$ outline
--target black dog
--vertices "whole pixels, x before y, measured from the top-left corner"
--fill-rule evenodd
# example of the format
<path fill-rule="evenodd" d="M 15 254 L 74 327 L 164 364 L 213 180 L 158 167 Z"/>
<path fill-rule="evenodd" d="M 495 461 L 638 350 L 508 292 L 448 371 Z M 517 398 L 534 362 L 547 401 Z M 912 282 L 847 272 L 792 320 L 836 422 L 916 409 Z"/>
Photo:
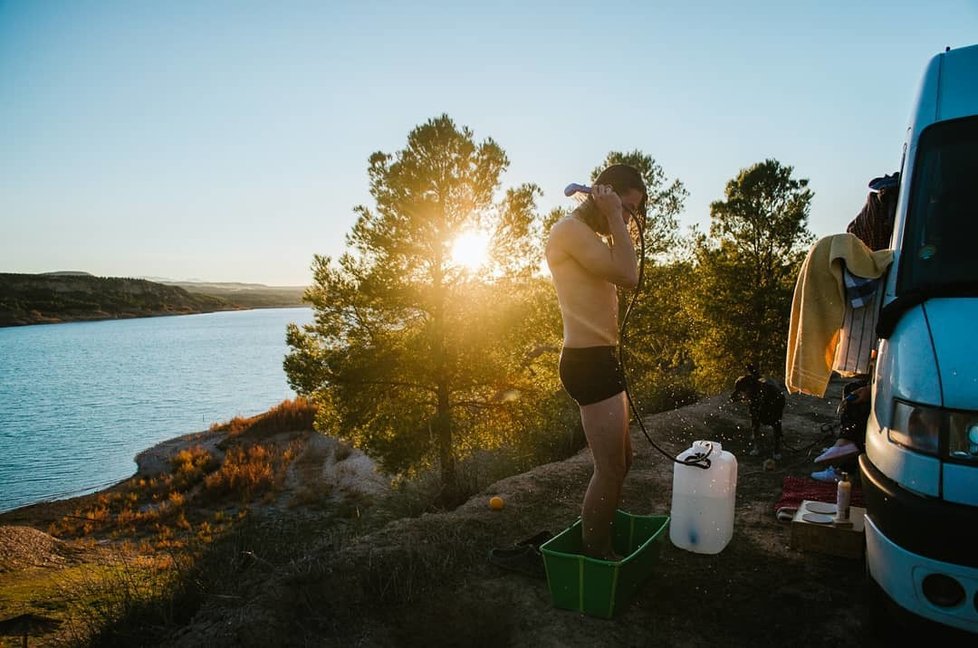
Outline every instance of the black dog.
<path fill-rule="evenodd" d="M 759 447 L 760 428 L 762 424 L 771 426 L 774 433 L 774 443 L 772 457 L 777 460 L 781 458 L 782 418 L 785 405 L 785 396 L 778 384 L 770 379 L 763 379 L 755 367 L 749 364 L 747 368 L 748 374 L 737 379 L 730 400 L 737 402 L 744 401 L 748 402 L 752 429 L 750 454 L 755 456 L 761 453 Z"/>

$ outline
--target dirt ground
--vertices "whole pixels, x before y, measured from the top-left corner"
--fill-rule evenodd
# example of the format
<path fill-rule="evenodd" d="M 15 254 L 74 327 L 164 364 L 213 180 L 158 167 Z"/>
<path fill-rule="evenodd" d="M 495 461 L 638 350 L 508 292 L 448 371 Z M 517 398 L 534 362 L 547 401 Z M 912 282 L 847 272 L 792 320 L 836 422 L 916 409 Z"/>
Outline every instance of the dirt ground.
<path fill-rule="evenodd" d="M 298 557 L 285 562 L 253 561 L 240 572 L 243 585 L 233 597 L 215 591 L 189 622 L 161 644 L 174 647 L 218 646 L 516 646 L 520 647 L 665 646 L 880 646 L 901 644 L 872 620 L 872 592 L 864 575 L 864 561 L 798 551 L 790 547 L 790 523 L 777 521 L 773 509 L 786 475 L 806 476 L 814 469 L 811 460 L 830 440 L 821 426 L 835 422 L 842 382 L 833 382 L 826 399 L 790 396 L 784 419 L 785 458 L 765 470 L 764 457 L 747 454 L 749 422 L 745 404 L 730 403 L 725 394 L 643 419 L 654 439 L 675 456 L 697 439 L 719 440 L 739 461 L 734 538 L 719 555 L 694 554 L 673 547 L 666 537 L 652 576 L 611 621 L 553 607 L 546 581 L 499 569 L 486 561 L 490 548 L 509 546 L 540 531 L 559 532 L 575 521 L 591 470 L 589 451 L 498 482 L 453 511 L 392 520 L 374 532 L 344 537 L 325 521 L 320 529 L 281 510 L 269 519 L 284 543 L 301 539 Z M 668 514 L 671 505 L 673 465 L 651 447 L 636 426 L 631 433 L 636 458 L 625 485 L 622 509 L 635 514 Z M 486 503 L 495 494 L 507 503 L 501 511 L 492 511 Z M 261 547 L 248 552 L 262 558 Z"/>
<path fill-rule="evenodd" d="M 395 521 L 377 532 L 341 548 L 325 544 L 288 570 L 270 575 L 259 594 L 242 605 L 217 602 L 201 610 L 194 623 L 168 644 L 176 646 L 289 645 L 365 646 L 739 646 L 744 645 L 887 646 L 870 622 L 869 597 L 863 561 L 796 551 L 790 547 L 790 523 L 777 521 L 773 510 L 785 475 L 807 475 L 813 468 L 811 460 L 828 442 L 821 424 L 833 422 L 842 384 L 834 382 L 826 399 L 790 396 L 784 420 L 786 453 L 774 470 L 764 470 L 764 456 L 752 457 L 747 453 L 748 420 L 745 405 L 729 403 L 725 394 L 644 419 L 652 435 L 675 455 L 698 439 L 718 440 L 739 459 L 734 537 L 719 555 L 694 554 L 674 548 L 666 539 L 652 578 L 641 588 L 630 605 L 609 621 L 553 608 L 546 581 L 498 569 L 485 559 L 488 551 L 545 530 L 558 532 L 575 521 L 591 468 L 588 452 L 501 481 L 454 511 Z M 671 503 L 672 467 L 636 429 L 631 430 L 636 459 L 626 483 L 622 509 L 635 514 L 667 514 Z M 507 504 L 501 512 L 487 507 L 488 496 L 499 494 Z M 433 550 L 444 552 L 446 566 L 422 558 Z"/>

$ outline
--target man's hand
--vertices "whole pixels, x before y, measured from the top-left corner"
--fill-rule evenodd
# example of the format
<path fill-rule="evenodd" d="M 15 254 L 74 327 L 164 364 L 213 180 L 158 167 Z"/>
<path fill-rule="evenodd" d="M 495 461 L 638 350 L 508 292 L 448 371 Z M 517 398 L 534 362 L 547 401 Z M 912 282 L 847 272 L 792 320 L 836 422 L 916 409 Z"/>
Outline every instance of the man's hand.
<path fill-rule="evenodd" d="M 600 212 L 606 217 L 609 228 L 613 233 L 616 229 L 616 220 L 625 223 L 621 199 L 610 185 L 596 185 L 592 187 L 591 195 Z"/>

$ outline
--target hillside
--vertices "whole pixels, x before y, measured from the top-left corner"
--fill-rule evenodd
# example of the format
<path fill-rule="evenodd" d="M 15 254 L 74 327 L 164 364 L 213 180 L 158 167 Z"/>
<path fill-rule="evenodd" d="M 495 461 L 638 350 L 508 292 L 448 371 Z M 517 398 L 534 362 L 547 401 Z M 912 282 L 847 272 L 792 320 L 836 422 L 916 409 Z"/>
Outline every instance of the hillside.
<path fill-rule="evenodd" d="M 719 555 L 693 554 L 673 547 L 666 536 L 650 579 L 611 621 L 553 607 L 546 580 L 499 569 L 486 561 L 488 552 L 544 531 L 557 533 L 575 521 L 591 469 L 588 451 L 496 482 L 454 510 L 423 512 L 376 472 L 367 456 L 296 425 L 302 410 L 284 405 L 262 416 L 166 442 L 138 456 L 139 475 L 107 491 L 67 501 L 44 503 L 0 515 L 0 619 L 31 610 L 60 619 L 60 629 L 39 631 L 33 645 L 52 645 L 89 624 L 106 625 L 106 593 L 121 595 L 130 616 L 117 626 L 108 625 L 95 645 L 188 647 L 351 646 L 512 646 L 529 648 L 615 646 L 709 647 L 718 646 L 903 646 L 912 630 L 877 615 L 876 592 L 865 580 L 865 562 L 792 549 L 790 524 L 773 515 L 786 476 L 807 478 L 814 457 L 831 439 L 842 382 L 833 381 L 826 399 L 790 395 L 784 419 L 784 460 L 773 466 L 747 453 L 747 408 L 722 394 L 676 410 L 644 417 L 645 426 L 669 454 L 677 454 L 697 439 L 720 441 L 739 463 L 733 540 Z M 633 427 L 634 464 L 625 484 L 622 509 L 640 515 L 669 513 L 673 466 Z M 179 568 L 180 582 L 163 581 L 167 595 L 147 608 L 134 605 L 133 576 L 146 570 L 123 552 L 127 542 L 159 543 L 142 558 L 158 561 L 193 536 L 209 538 L 190 563 Z M 274 486 L 245 506 L 241 487 L 214 492 L 215 476 L 229 477 L 228 458 L 252 456 L 258 446 L 279 448 L 272 455 L 293 458 Z M 125 529 L 139 516 L 162 521 L 176 516 L 177 530 L 135 536 Z M 973 646 L 973 638 L 927 629 L 929 644 Z M 141 497 L 174 489 L 167 503 L 145 506 Z M 506 500 L 500 512 L 486 506 L 492 494 Z M 221 468 L 197 463 L 200 456 L 220 462 Z M 105 566 L 122 562 L 123 570 L 106 572 Z M 278 418 L 277 428 L 260 425 Z"/>
<path fill-rule="evenodd" d="M 181 288 L 133 278 L 109 278 L 72 274 L 33 275 L 0 273 L 0 326 L 5 326 L 87 320 L 96 320 L 196 313 L 236 309 L 234 305 L 223 299 L 205 295 L 194 295 Z"/>
<path fill-rule="evenodd" d="M 375 531 L 349 539 L 325 529 L 295 548 L 295 560 L 249 575 L 250 584 L 231 599 L 211 597 L 166 646 L 512 646 L 539 647 L 804 645 L 809 646 L 882 646 L 872 632 L 863 562 L 791 550 L 789 525 L 776 519 L 773 509 L 785 475 L 807 475 L 813 458 L 827 439 L 820 425 L 834 421 L 837 401 L 791 396 L 784 421 L 786 453 L 782 464 L 765 471 L 762 458 L 747 455 L 747 411 L 721 394 L 684 408 L 647 417 L 646 427 L 671 452 L 678 453 L 696 439 L 718 440 L 737 457 L 740 465 L 734 539 L 719 555 L 698 555 L 675 549 L 666 539 L 653 578 L 644 585 L 630 605 L 610 621 L 553 608 L 546 581 L 500 570 L 486 562 L 491 547 L 509 546 L 542 530 L 558 532 L 575 520 L 591 469 L 588 451 L 497 482 L 456 510 L 394 520 Z M 670 508 L 672 465 L 652 449 L 636 427 L 632 429 L 635 462 L 626 482 L 622 508 L 636 514 L 666 513 Z M 505 498 L 504 510 L 490 511 L 486 500 L 495 493 Z M 286 529 L 296 523 L 280 518 L 274 523 Z"/>
<path fill-rule="evenodd" d="M 140 475 L 111 490 L 72 501 L 41 504 L 0 515 L 0 544 L 0 558 L 4 557 L 4 533 L 11 538 L 6 567 L 0 560 L 0 617 L 41 606 L 56 616 L 67 613 L 50 600 L 39 602 L 36 594 L 22 595 L 22 604 L 3 604 L 6 596 L 15 602 L 23 577 L 65 595 L 55 576 L 100 560 L 115 535 L 105 532 L 65 545 L 35 530 L 56 529 L 51 520 L 78 527 L 111 499 L 126 503 L 134 488 L 149 488 L 158 470 L 173 466 L 172 480 L 186 479 L 192 456 L 227 453 L 215 475 L 223 475 L 234 444 L 270 443 L 296 456 L 290 468 L 274 481 L 282 485 L 252 502 L 245 524 L 217 532 L 239 516 L 231 500 L 202 499 L 213 478 L 200 476 L 170 503 L 185 514 L 185 532 L 158 537 L 172 546 L 180 533 L 216 536 L 194 563 L 181 570 L 193 595 L 182 594 L 177 608 L 163 600 L 153 617 L 134 608 L 132 618 L 103 636 L 99 645 L 152 645 L 172 647 L 305 646 L 491 646 L 544 647 L 643 646 L 688 647 L 784 645 L 839 647 L 899 645 L 903 626 L 876 623 L 874 593 L 864 577 L 865 562 L 791 549 L 790 523 L 777 521 L 773 509 L 786 476 L 807 477 L 813 457 L 832 439 L 822 426 L 835 422 L 841 382 L 835 381 L 827 399 L 790 395 L 784 419 L 785 459 L 774 467 L 746 453 L 749 422 L 745 408 L 722 394 L 676 410 L 643 418 L 651 433 L 671 454 L 680 452 L 696 439 L 714 439 L 736 455 L 739 465 L 734 537 L 719 555 L 701 555 L 675 549 L 666 538 L 651 578 L 611 621 L 553 608 L 546 581 L 493 567 L 486 560 L 490 548 L 509 546 L 541 531 L 558 532 L 575 521 L 591 468 L 588 451 L 496 482 L 455 510 L 421 512 L 374 472 L 369 459 L 326 438 L 306 433 L 235 432 L 235 425 L 169 441 L 139 456 Z M 622 508 L 636 515 L 669 513 L 673 468 L 633 427 L 634 464 L 625 484 Z M 16 565 L 18 547 L 33 545 L 33 568 Z M 100 607 L 79 607 L 82 624 L 102 614 Z M 489 510 L 487 499 L 499 494 L 507 503 L 501 511 Z M 935 645 L 955 645 L 956 637 L 930 634 Z M 118 588 L 119 580 L 100 576 L 96 581 Z M 69 555 L 79 544 L 89 554 L 82 558 Z M 61 630 L 73 628 L 68 616 Z"/>
<path fill-rule="evenodd" d="M 252 284 L 207 284 L 187 283 L 172 285 L 143 279 L 98 277 L 78 272 L 61 272 L 37 275 L 0 273 L 0 326 L 4 326 L 186 314 L 253 308 L 269 308 L 301 305 L 302 287 L 271 287 Z"/>
<path fill-rule="evenodd" d="M 158 280 L 163 284 L 182 288 L 193 294 L 201 294 L 224 299 L 238 306 L 245 308 L 277 308 L 306 306 L 301 299 L 306 289 L 304 286 L 270 286 L 252 283 L 224 282 L 202 282 Z"/>

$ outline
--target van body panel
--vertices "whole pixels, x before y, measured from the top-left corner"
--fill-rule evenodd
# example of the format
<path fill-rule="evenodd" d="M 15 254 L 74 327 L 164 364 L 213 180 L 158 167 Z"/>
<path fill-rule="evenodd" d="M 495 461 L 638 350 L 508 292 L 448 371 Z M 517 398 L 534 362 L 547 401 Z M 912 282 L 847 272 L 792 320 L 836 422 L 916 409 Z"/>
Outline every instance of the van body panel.
<path fill-rule="evenodd" d="M 973 46 L 954 50 L 954 56 L 944 56 L 942 60 L 937 95 L 937 112 L 936 121 L 944 121 L 974 115 L 975 107 L 978 103 L 978 81 L 975 76 L 975 71 L 978 67 L 978 47 Z"/>
<path fill-rule="evenodd" d="M 892 402 L 894 398 L 913 403 L 937 406 L 941 405 L 941 389 L 936 358 L 934 354 L 930 328 L 923 307 L 918 305 L 904 314 L 889 339 L 878 350 L 876 367 L 877 389 L 877 411 L 882 427 L 891 427 L 890 418 L 892 414 Z"/>
<path fill-rule="evenodd" d="M 935 351 L 936 363 L 940 373 L 943 407 L 950 409 L 974 409 L 978 401 L 978 364 L 976 354 L 978 347 L 978 298 L 943 298 L 930 300 L 924 305 Z"/>
<path fill-rule="evenodd" d="M 868 429 L 890 428 L 893 411 L 893 386 L 888 373 L 883 372 L 892 370 L 893 358 L 889 351 L 889 342 L 886 338 L 878 341 L 875 369 L 872 384 L 872 406 Z"/>
<path fill-rule="evenodd" d="M 889 441 L 886 428 L 874 427 L 874 418 L 870 417 L 865 440 L 866 456 L 882 474 L 900 486 L 921 495 L 936 497 L 940 496 L 941 480 L 941 461 L 937 458 L 912 451 Z"/>
<path fill-rule="evenodd" d="M 901 166 L 901 183 L 898 193 L 897 212 L 891 245 L 894 249 L 892 268 L 897 268 L 901 261 L 901 249 L 907 226 L 906 217 L 912 197 L 912 185 L 918 154 L 919 139 L 923 131 L 935 123 L 978 115 L 978 80 L 975 75 L 978 68 L 978 44 L 938 54 L 929 61 L 921 81 L 907 129 Z M 884 293 L 884 306 L 897 297 L 896 287 L 897 273 L 892 271 L 887 276 Z"/>
<path fill-rule="evenodd" d="M 934 56 L 927 66 L 920 88 L 916 104 L 917 108 L 913 116 L 911 137 L 915 141 L 923 129 L 934 123 L 975 115 L 975 107 L 978 103 L 978 84 L 975 79 L 975 71 L 978 67 L 978 46 L 970 46 Z"/>
<path fill-rule="evenodd" d="M 974 550 L 978 542 L 978 526 L 972 507 L 909 492 L 894 481 L 888 478 L 864 455 L 860 457 L 859 465 L 867 511 L 871 510 L 877 528 L 892 541 L 911 552 L 940 562 L 960 564 L 978 570 L 978 553 Z"/>
<path fill-rule="evenodd" d="M 940 79 L 944 56 L 940 54 L 933 57 L 926 68 L 919 90 L 915 104 L 916 110 L 911 119 L 910 141 L 915 142 L 921 130 L 938 120 L 939 110 L 938 102 L 941 88 Z"/>
<path fill-rule="evenodd" d="M 933 560 L 909 551 L 892 541 L 878 529 L 872 516 L 867 514 L 865 520 L 867 566 L 871 576 L 894 602 L 914 614 L 939 623 L 973 633 L 978 633 L 978 613 L 971 602 L 978 593 L 978 569 Z M 923 579 L 930 574 L 943 574 L 953 576 L 966 590 L 965 604 L 948 609 L 931 604 L 923 594 Z"/>
<path fill-rule="evenodd" d="M 972 197 L 978 166 L 978 45 L 941 52 L 929 61 L 920 84 L 904 146 L 893 238 L 894 259 L 886 277 L 879 330 L 885 339 L 879 340 L 872 384 L 872 407 L 866 431 L 866 452 L 859 459 L 866 504 L 866 557 L 870 576 L 894 602 L 917 616 L 978 634 L 978 290 L 978 222 Z M 942 606 L 928 600 L 923 586 L 934 575 L 953 579 L 966 591 L 963 601 Z"/>
<path fill-rule="evenodd" d="M 978 467 L 950 463 L 946 463 L 943 467 L 943 497 L 946 501 L 978 507 Z M 973 522 L 978 527 L 978 513 L 976 513 Z"/>

